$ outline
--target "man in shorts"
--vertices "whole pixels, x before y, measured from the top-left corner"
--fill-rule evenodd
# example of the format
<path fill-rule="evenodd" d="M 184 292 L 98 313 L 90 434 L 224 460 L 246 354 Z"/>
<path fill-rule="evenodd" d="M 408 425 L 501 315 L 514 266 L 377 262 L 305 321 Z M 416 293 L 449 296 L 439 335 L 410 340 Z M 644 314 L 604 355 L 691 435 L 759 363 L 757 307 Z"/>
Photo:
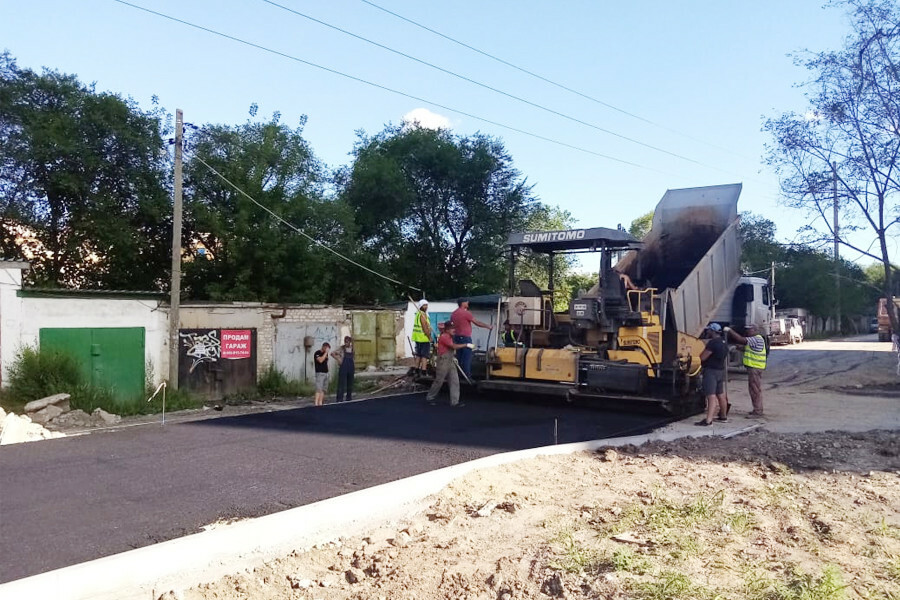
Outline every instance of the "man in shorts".
<path fill-rule="evenodd" d="M 321 350 L 314 352 L 314 362 L 316 389 L 314 402 L 316 406 L 323 406 L 324 399 L 328 384 L 328 363 L 330 344 L 326 342 L 322 345 Z"/>
<path fill-rule="evenodd" d="M 712 323 L 707 326 L 706 331 L 709 339 L 704 350 L 700 356 L 703 375 L 702 383 L 703 393 L 707 402 L 707 409 L 705 418 L 697 422 L 697 426 L 707 426 L 712 425 L 714 421 L 726 422 L 729 409 L 725 387 L 725 371 L 728 352 L 727 344 L 722 336 L 722 327 L 717 323 Z"/>

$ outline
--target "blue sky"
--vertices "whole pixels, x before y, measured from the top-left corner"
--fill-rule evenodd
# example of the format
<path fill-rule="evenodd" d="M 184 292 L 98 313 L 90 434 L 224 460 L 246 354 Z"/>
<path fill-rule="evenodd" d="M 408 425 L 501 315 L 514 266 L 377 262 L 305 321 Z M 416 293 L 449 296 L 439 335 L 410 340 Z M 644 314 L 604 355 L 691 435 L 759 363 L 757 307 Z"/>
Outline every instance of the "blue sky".
<path fill-rule="evenodd" d="M 51 67 L 96 82 L 98 89 L 129 95 L 146 108 L 154 94 L 169 112 L 182 108 L 189 123 L 238 123 L 248 118 L 248 105 L 258 103 L 260 117 L 280 110 L 284 122 L 294 126 L 304 114 L 308 116 L 305 134 L 319 158 L 333 168 L 347 163 L 358 129 L 373 133 L 419 108 L 443 117 L 459 136 L 481 132 L 502 138 L 516 165 L 542 201 L 570 210 L 582 226 L 624 226 L 653 207 L 666 189 L 738 182 L 745 184 L 739 206 L 776 221 L 779 240 L 794 240 L 797 229 L 810 221 L 805 213 L 780 206 L 776 176 L 761 162 L 767 137 L 761 130 L 763 118 L 788 110 L 805 111 L 805 99 L 795 85 L 807 76 L 787 55 L 805 48 L 813 51 L 838 48 L 849 27 L 842 11 L 822 8 L 822 0 L 733 2 L 711 1 L 496 1 L 412 2 L 408 0 L 371 0 L 378 5 L 634 115 L 639 119 L 544 83 L 402 21 L 359 0 L 306 1 L 278 0 L 282 5 L 595 126 L 581 125 L 405 59 L 258 0 L 128 0 L 138 4 L 290 55 L 483 118 L 638 165 L 632 166 L 544 141 L 417 100 L 413 100 L 162 19 L 109 0 L 32 0 L 26 3 L 0 0 L 0 44 L 28 68 Z M 599 131 L 598 127 L 635 140 L 639 144 Z"/>

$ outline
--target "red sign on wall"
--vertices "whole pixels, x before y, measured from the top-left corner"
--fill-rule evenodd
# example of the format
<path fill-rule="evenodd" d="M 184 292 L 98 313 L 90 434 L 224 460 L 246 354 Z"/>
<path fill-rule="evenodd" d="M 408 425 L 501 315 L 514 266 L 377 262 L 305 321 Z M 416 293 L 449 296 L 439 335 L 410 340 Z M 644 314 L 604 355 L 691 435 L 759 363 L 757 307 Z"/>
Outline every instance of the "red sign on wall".
<path fill-rule="evenodd" d="M 224 359 L 243 359 L 251 357 L 251 349 L 252 339 L 251 330 L 223 330 L 221 332 L 221 347 L 220 356 Z"/>

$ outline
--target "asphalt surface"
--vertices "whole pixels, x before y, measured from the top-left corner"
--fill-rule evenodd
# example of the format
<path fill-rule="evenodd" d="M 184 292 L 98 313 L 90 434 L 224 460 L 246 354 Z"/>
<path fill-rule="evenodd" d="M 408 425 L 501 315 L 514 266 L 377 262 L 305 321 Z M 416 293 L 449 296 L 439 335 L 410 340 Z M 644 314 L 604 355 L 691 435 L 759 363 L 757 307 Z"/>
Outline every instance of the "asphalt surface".
<path fill-rule="evenodd" d="M 163 426 L 156 424 L 88 435 L 0 447 L 0 583 L 83 562 L 196 532 L 219 519 L 261 516 L 495 453 L 553 444 L 554 420 L 558 418 L 558 442 L 564 443 L 646 432 L 670 420 L 660 416 L 606 412 L 548 401 L 527 404 L 478 400 L 459 408 L 426 405 L 422 393 L 360 402 L 211 419 Z"/>

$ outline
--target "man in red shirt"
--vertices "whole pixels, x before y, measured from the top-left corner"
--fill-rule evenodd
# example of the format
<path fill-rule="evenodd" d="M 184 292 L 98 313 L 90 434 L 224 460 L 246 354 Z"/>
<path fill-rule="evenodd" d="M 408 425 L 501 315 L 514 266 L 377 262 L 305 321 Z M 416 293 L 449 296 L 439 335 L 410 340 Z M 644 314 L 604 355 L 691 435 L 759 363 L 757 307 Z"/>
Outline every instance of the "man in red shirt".
<path fill-rule="evenodd" d="M 450 406 L 464 406 L 459 403 L 459 379 L 454 358 L 454 351 L 463 348 L 471 349 L 472 344 L 465 344 L 453 343 L 455 330 L 453 321 L 448 321 L 444 326 L 444 330 L 438 340 L 437 348 L 436 375 L 433 383 L 427 395 L 427 401 L 433 404 L 445 381 L 449 379 L 450 397 Z"/>
<path fill-rule="evenodd" d="M 463 345 L 463 348 L 457 354 L 460 366 L 468 378 L 471 378 L 471 364 L 473 351 L 472 338 L 472 324 L 490 330 L 493 326 L 477 321 L 469 310 L 469 301 L 463 297 L 458 300 L 458 308 L 451 315 L 450 319 L 456 327 L 456 332 L 453 339 L 455 343 Z"/>

